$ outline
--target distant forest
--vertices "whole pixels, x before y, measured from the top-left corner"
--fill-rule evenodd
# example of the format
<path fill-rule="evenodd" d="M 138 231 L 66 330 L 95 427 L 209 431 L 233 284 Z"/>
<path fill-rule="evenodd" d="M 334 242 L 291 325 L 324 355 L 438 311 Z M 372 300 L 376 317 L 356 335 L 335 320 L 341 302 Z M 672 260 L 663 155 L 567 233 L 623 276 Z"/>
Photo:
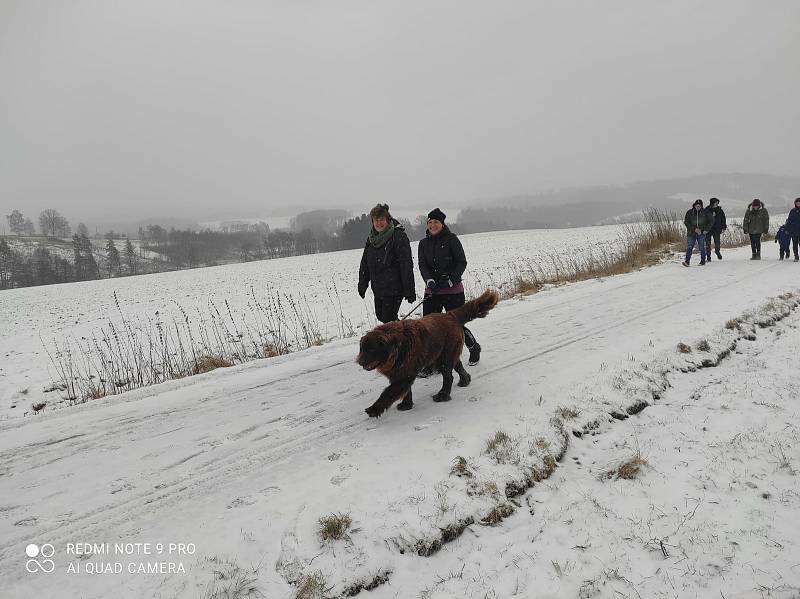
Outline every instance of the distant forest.
<path fill-rule="evenodd" d="M 39 229 L 17 209 L 6 217 L 12 235 L 0 237 L 0 289 L 5 289 L 135 275 L 231 263 L 278 258 L 363 247 L 371 225 L 367 213 L 350 219 L 343 210 L 322 210 L 303 213 L 293 218 L 291 230 L 271 230 L 264 221 L 251 224 L 234 221 L 220 224 L 218 230 L 168 229 L 156 224 L 139 227 L 138 238 L 133 240 L 112 231 L 90 238 L 85 224 L 79 223 L 74 234 L 68 220 L 54 210 L 46 210 L 39 216 Z M 411 239 L 415 240 L 424 235 L 426 219 L 423 214 L 413 222 L 400 219 Z"/>

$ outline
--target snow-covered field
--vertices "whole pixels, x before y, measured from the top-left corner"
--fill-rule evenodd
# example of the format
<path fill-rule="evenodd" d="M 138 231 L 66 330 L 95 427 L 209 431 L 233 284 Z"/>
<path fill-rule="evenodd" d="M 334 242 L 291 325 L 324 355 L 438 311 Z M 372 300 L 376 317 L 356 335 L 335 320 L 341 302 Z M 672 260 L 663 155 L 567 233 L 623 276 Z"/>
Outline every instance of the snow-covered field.
<path fill-rule="evenodd" d="M 226 299 L 237 317 L 248 318 L 247 304 L 251 289 L 262 300 L 275 291 L 290 295 L 309 307 L 316 316 L 323 336 L 331 339 L 342 335 L 340 324 L 343 319 L 354 333 L 362 333 L 375 325 L 371 293 L 362 301 L 356 292 L 361 249 L 159 274 L 12 290 L 0 292 L 0 356 L 0 419 L 22 416 L 36 402 L 57 400 L 56 392 L 45 393 L 55 375 L 45 349 L 53 353 L 55 341 L 85 337 L 112 321 L 119 325 L 121 318 L 114 297 L 115 291 L 122 311 L 129 321 L 143 321 L 158 314 L 163 321 L 182 320 L 181 307 L 198 323 L 197 312 L 208 313 L 210 300 L 224 312 Z M 613 252 L 620 242 L 621 226 L 608 226 L 566 230 L 516 231 L 467 235 L 462 238 L 469 262 L 465 283 L 470 293 L 509 280 L 515 268 L 526 268 L 528 264 L 539 263 L 546 270 L 552 267 L 549 256 L 556 253 L 580 254 L 602 251 Z M 418 295 L 424 287 L 418 275 Z M 400 311 L 404 312 L 413 306 L 404 304 Z M 416 261 L 416 244 L 411 245 Z"/>
<path fill-rule="evenodd" d="M 794 469 L 800 467 L 797 360 L 800 351 L 799 264 L 771 259 L 749 262 L 747 250 L 734 250 L 709 266 L 685 269 L 673 263 L 607 279 L 565 286 L 504 303 L 472 327 L 485 350 L 468 389 L 456 388 L 451 402 L 437 405 L 426 398 L 440 387 L 437 377 L 415 382 L 415 409 L 369 420 L 363 412 L 385 386 L 381 378 L 354 365 L 358 339 L 344 339 L 294 354 L 254 362 L 65 409 L 0 422 L 0 564 L 3 597 L 292 597 L 303 584 L 319 583 L 326 591 L 309 597 L 337 596 L 375 584 L 359 596 L 448 598 L 477 597 L 797 597 L 800 592 L 800 497 Z M 318 518 L 333 513 L 348 514 L 352 522 L 343 540 L 323 542 L 317 536 Z M 636 454 L 646 461 L 631 480 L 606 475 Z M 474 237 L 466 249 L 471 258 L 498 236 Z M 181 287 L 190 298 L 210 287 Z M 142 304 L 167 291 L 154 285 Z M 47 553 L 26 557 L 31 542 Z M 689 344 L 693 351 L 680 354 L 677 343 Z"/>

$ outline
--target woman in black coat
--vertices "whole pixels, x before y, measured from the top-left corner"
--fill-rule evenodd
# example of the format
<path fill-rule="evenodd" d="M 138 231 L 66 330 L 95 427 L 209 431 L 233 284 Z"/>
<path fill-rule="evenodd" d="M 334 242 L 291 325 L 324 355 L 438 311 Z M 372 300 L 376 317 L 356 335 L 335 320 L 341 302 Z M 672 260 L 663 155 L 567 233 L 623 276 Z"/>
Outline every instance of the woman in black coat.
<path fill-rule="evenodd" d="M 410 304 L 416 301 L 413 270 L 413 263 L 409 240 L 402 225 L 390 216 L 388 204 L 378 204 L 370 212 L 372 227 L 366 242 L 360 265 L 359 274 L 358 293 L 364 299 L 368 285 L 373 289 L 376 318 L 383 323 L 397 320 L 399 308 L 404 297 Z"/>
<path fill-rule="evenodd" d="M 461 243 L 456 235 L 444 224 L 446 215 L 437 207 L 428 214 L 426 237 L 419 241 L 418 252 L 419 269 L 426 284 L 425 298 L 423 304 L 423 315 L 451 310 L 465 304 L 464 288 L 461 278 L 468 264 Z M 480 359 L 481 347 L 469 329 L 464 326 L 465 343 L 470 353 L 469 364 L 474 366 Z"/>

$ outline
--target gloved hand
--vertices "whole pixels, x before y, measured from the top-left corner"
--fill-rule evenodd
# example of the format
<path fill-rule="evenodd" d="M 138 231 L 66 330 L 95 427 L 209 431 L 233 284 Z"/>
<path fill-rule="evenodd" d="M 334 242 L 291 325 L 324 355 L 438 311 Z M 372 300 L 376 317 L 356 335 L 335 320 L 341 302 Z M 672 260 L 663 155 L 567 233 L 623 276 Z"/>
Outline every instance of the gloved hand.
<path fill-rule="evenodd" d="M 405 297 L 406 301 L 410 304 L 414 303 L 416 300 L 416 296 L 415 292 L 412 292 Z"/>
<path fill-rule="evenodd" d="M 363 300 L 365 298 L 366 290 L 367 289 L 366 285 L 359 285 L 358 288 L 358 293 Z"/>
<path fill-rule="evenodd" d="M 450 278 L 450 274 L 444 273 L 439 276 L 437 283 L 438 283 L 438 287 L 443 288 L 448 288 L 454 286 Z"/>
<path fill-rule="evenodd" d="M 436 288 L 437 284 L 435 280 L 433 279 L 428 279 L 426 282 L 426 286 L 428 290 L 432 291 Z"/>
<path fill-rule="evenodd" d="M 701 232 L 702 231 L 698 228 L 694 228 L 695 234 L 700 234 Z"/>

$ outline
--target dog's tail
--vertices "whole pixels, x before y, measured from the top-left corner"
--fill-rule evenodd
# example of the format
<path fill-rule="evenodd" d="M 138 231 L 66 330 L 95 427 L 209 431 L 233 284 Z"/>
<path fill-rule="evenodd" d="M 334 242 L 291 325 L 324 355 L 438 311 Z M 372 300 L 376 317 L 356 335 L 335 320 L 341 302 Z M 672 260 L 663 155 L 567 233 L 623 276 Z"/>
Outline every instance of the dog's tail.
<path fill-rule="evenodd" d="M 465 324 L 477 318 L 482 318 L 486 317 L 489 311 L 496 305 L 499 300 L 499 293 L 494 290 L 488 289 L 477 298 L 466 302 L 464 305 L 449 312 L 461 325 Z"/>

